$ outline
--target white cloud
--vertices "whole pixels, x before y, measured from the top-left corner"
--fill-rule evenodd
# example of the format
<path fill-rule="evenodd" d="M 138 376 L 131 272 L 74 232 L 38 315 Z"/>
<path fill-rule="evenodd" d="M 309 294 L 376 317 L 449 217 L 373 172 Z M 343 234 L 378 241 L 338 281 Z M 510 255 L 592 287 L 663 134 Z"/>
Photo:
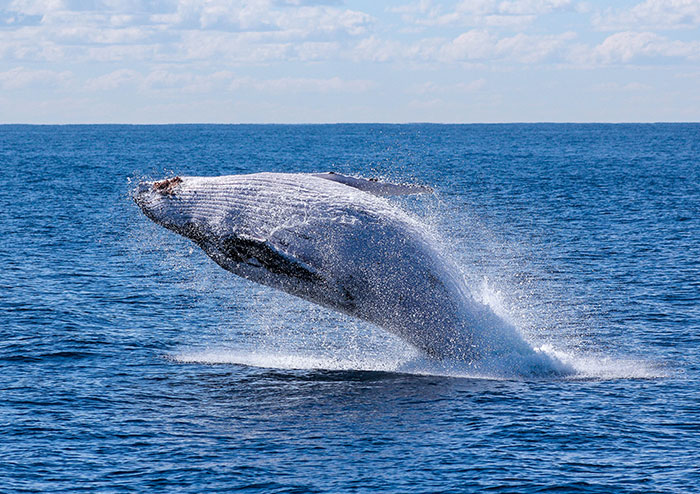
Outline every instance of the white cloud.
<path fill-rule="evenodd" d="M 594 26 L 602 30 L 648 30 L 652 31 L 680 29 L 692 29 L 700 26 L 700 0 L 647 0 L 627 9 L 609 9 L 594 16 L 593 20 Z"/>
<path fill-rule="evenodd" d="M 533 33 L 523 29 L 505 36 L 501 29 L 485 27 L 501 19 L 522 20 L 568 9 L 575 11 L 579 6 L 570 0 L 481 0 L 463 1 L 446 10 L 439 4 L 426 0 L 392 9 L 416 22 L 454 23 L 477 20 L 485 25 L 451 37 L 437 36 L 379 37 L 374 31 L 377 19 L 368 14 L 325 2 L 308 1 L 288 2 L 269 0 L 186 0 L 154 2 L 131 0 L 97 0 L 89 3 L 91 9 L 71 9 L 71 2 L 16 0 L 7 9 L 42 17 L 42 23 L 0 30 L 0 58 L 24 65 L 31 62 L 69 63 L 73 64 L 112 63 L 128 64 L 138 62 L 149 65 L 168 63 L 200 64 L 202 68 L 233 69 L 246 65 L 262 66 L 279 62 L 312 62 L 337 61 L 430 64 L 509 62 L 523 64 L 566 62 L 589 66 L 635 62 L 651 63 L 663 58 L 698 60 L 697 41 L 672 41 L 651 31 L 628 30 L 614 34 L 596 46 L 573 43 L 576 35 L 570 32 L 554 34 Z M 677 22 L 696 22 L 695 9 L 700 0 L 669 0 L 668 4 L 648 0 L 628 10 L 641 19 L 660 9 L 663 19 L 673 19 Z"/>
<path fill-rule="evenodd" d="M 479 30 L 472 30 L 462 34 L 443 47 L 441 55 L 443 59 L 452 60 L 465 60 L 484 59 L 489 58 L 495 55 L 495 49 L 496 41 L 495 37 L 485 31 Z"/>
<path fill-rule="evenodd" d="M 593 86 L 593 91 L 608 92 L 632 92 L 647 91 L 653 88 L 649 85 L 637 82 L 631 82 L 624 84 L 613 82 L 608 83 L 604 83 Z"/>
<path fill-rule="evenodd" d="M 308 92 L 317 94 L 320 93 L 356 93 L 365 92 L 375 84 L 371 81 L 367 80 L 344 80 L 338 77 L 331 78 L 284 78 L 267 80 L 239 79 L 232 81 L 231 85 L 231 89 L 248 88 L 267 93 L 301 93 Z"/>
<path fill-rule="evenodd" d="M 309 2 L 299 2 L 295 4 L 274 2 L 267 0 L 209 0 L 205 1 L 189 0 L 178 0 L 176 11 L 152 16 L 152 21 L 176 28 L 239 32 L 284 33 L 295 38 L 305 38 L 316 35 L 344 33 L 351 36 L 363 34 L 372 22 L 372 17 L 365 13 L 326 5 L 305 5 Z"/>
<path fill-rule="evenodd" d="M 499 40 L 497 47 L 497 52 L 510 59 L 526 63 L 534 63 L 541 62 L 551 57 L 555 57 L 564 47 L 568 41 L 576 38 L 576 33 L 568 32 L 557 35 L 530 35 L 520 34 Z"/>
<path fill-rule="evenodd" d="M 594 48 L 590 54 L 590 61 L 604 64 L 627 63 L 653 58 L 673 58 L 695 60 L 700 60 L 700 41 L 693 41 L 689 42 L 675 41 L 651 32 L 620 32 L 607 37 L 603 42 Z"/>
<path fill-rule="evenodd" d="M 440 95 L 448 93 L 472 93 L 482 90 L 486 85 L 486 80 L 482 78 L 471 81 L 452 84 L 437 84 L 433 82 L 428 82 L 411 86 L 406 91 L 407 94 L 423 95 Z"/>
<path fill-rule="evenodd" d="M 452 10 L 443 10 L 442 6 L 430 0 L 421 0 L 413 3 L 390 9 L 391 12 L 400 14 L 404 22 L 425 26 L 443 26 L 454 25 L 478 27 L 523 27 L 531 23 L 539 17 L 553 12 L 570 8 L 572 0 L 461 0 Z"/>
<path fill-rule="evenodd" d="M 65 8 L 63 0 L 13 0 L 9 5 L 7 9 L 8 11 L 20 13 L 28 15 L 44 15 L 50 12 L 54 12 L 59 11 Z"/>
<path fill-rule="evenodd" d="M 500 37 L 488 30 L 472 29 L 452 39 L 428 37 L 416 41 L 403 43 L 395 40 L 382 39 L 371 36 L 360 41 L 353 48 L 351 58 L 356 61 L 391 62 L 416 62 L 433 65 L 459 63 L 483 64 L 488 61 L 506 61 L 527 64 L 540 63 L 550 60 L 564 60 L 568 52 L 568 43 L 577 37 L 575 33 L 570 32 L 554 35 L 539 35 L 517 34 L 513 36 Z"/>
<path fill-rule="evenodd" d="M 533 63 L 540 62 L 553 55 L 564 47 L 566 42 L 576 37 L 574 33 L 566 33 L 558 35 L 533 35 L 519 34 L 509 37 L 499 38 L 485 31 L 479 30 L 472 30 L 462 34 L 443 47 L 440 54 L 442 59 L 448 61 L 471 60 L 502 59 L 525 63 Z"/>
<path fill-rule="evenodd" d="M 132 84 L 140 82 L 142 79 L 141 75 L 136 71 L 129 69 L 122 69 L 94 78 L 88 79 L 85 84 L 85 89 L 92 91 L 107 91 L 117 89 Z"/>
<path fill-rule="evenodd" d="M 25 89 L 33 87 L 43 87 L 52 89 L 65 87 L 72 78 L 72 73 L 68 71 L 55 71 L 42 69 L 38 70 L 28 69 L 24 67 L 16 67 L 4 72 L 0 72 L 0 87 L 5 90 L 10 90 Z"/>
<path fill-rule="evenodd" d="M 373 35 L 359 41 L 357 44 L 352 47 L 350 54 L 350 58 L 355 61 L 388 62 L 406 58 L 406 54 L 412 49 L 401 42 L 394 40 L 381 39 Z"/>
<path fill-rule="evenodd" d="M 130 27 L 114 29 L 112 28 L 102 28 L 94 26 L 88 26 L 70 25 L 52 30 L 52 36 L 54 40 L 60 44 L 81 45 L 110 45 L 133 44 L 147 42 L 151 35 L 148 31 L 138 27 Z"/>
<path fill-rule="evenodd" d="M 486 86 L 486 80 L 482 78 L 480 79 L 474 80 L 470 82 L 461 82 L 454 85 L 455 89 L 460 92 L 473 92 L 478 91 L 482 89 Z"/>
<path fill-rule="evenodd" d="M 213 91 L 222 92 L 253 91 L 271 94 L 322 93 L 360 93 L 368 90 L 374 85 L 372 81 L 360 79 L 346 80 L 339 77 L 323 78 L 301 78 L 289 77 L 266 79 L 238 76 L 230 71 L 218 71 L 204 74 L 160 68 L 145 74 L 129 69 L 121 69 L 87 80 L 84 88 L 90 91 L 110 91 L 122 88 L 131 88 L 136 91 L 155 94 L 172 92 L 183 93 L 208 93 Z"/>
<path fill-rule="evenodd" d="M 279 22 L 280 27 L 285 28 L 301 30 L 301 32 L 314 32 L 313 27 L 318 32 L 327 34 L 340 32 L 352 36 L 357 36 L 366 34 L 374 21 L 373 17 L 363 12 L 348 10 L 342 10 L 330 7 L 308 7 L 296 10 L 296 16 L 285 16 L 284 14 Z"/>
<path fill-rule="evenodd" d="M 508 0 L 498 2 L 498 10 L 500 13 L 521 15 L 539 15 L 549 13 L 553 11 L 568 8 L 571 4 L 571 0 Z M 471 3 L 467 0 L 461 3 L 466 4 Z"/>
<path fill-rule="evenodd" d="M 374 23 L 373 17 L 363 12 L 309 1 L 290 3 L 268 0 L 180 0 L 176 2 L 104 1 L 89 2 L 89 8 L 72 8 L 72 2 L 16 0 L 6 9 L 10 20 L 20 15 L 41 16 L 41 23 L 28 26 L 16 26 L 0 31 L 0 57 L 31 61 L 75 62 L 142 60 L 200 60 L 204 57 L 212 57 L 225 62 L 264 62 L 274 60 L 312 60 L 336 55 L 340 45 L 367 34 Z"/>

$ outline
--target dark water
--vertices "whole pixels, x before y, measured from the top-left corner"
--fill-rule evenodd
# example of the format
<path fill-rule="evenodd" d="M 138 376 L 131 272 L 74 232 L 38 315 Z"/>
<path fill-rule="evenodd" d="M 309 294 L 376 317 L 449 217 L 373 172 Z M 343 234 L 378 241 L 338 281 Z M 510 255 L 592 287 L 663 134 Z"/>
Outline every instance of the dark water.
<path fill-rule="evenodd" d="M 550 125 L 128 126 L 0 126 L 0 491 L 327 492 L 698 492 L 700 482 L 700 124 L 665 125 Z M 379 330 L 247 282 L 221 270 L 185 240 L 158 228 L 140 214 L 128 195 L 138 179 L 176 174 L 212 175 L 267 171 L 322 171 L 326 169 L 434 185 L 437 194 L 400 200 L 443 237 L 443 247 L 458 261 L 474 294 L 516 325 L 533 345 L 561 358 L 577 369 L 571 377 L 433 375 L 408 346 Z"/>

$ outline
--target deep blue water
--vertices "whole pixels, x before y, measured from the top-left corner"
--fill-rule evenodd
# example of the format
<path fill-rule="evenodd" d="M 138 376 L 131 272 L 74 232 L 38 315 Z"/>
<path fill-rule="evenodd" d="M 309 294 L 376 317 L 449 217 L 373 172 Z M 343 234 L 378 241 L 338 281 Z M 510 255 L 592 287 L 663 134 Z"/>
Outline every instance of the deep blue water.
<path fill-rule="evenodd" d="M 0 126 L 0 492 L 152 491 L 175 492 L 671 492 L 684 493 L 700 491 L 700 124 L 611 125 L 538 125 L 104 126 Z M 437 194 L 397 200 L 441 236 L 443 248 L 455 258 L 474 294 L 516 325 L 533 345 L 559 356 L 577 369 L 570 377 L 434 375 L 410 364 L 412 349 L 380 330 L 251 283 L 223 271 L 189 242 L 152 224 L 129 199 L 138 180 L 181 175 L 213 175 L 268 171 L 329 171 L 432 184 Z"/>

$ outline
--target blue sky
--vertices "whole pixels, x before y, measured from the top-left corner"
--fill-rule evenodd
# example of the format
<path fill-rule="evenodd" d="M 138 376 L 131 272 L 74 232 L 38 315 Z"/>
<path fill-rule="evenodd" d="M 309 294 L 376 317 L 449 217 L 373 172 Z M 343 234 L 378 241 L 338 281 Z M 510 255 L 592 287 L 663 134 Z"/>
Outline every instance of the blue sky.
<path fill-rule="evenodd" d="M 385 1 L 283 0 L 10 0 L 0 0 L 0 123 L 54 123 L 291 122 L 579 122 L 700 121 L 700 0 L 639 0 L 612 2 L 564 0 Z"/>

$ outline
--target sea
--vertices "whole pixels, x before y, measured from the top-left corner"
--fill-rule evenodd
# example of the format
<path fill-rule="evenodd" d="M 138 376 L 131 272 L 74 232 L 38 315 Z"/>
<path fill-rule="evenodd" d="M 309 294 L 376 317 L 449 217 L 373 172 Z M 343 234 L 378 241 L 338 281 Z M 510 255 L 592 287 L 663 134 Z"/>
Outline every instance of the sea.
<path fill-rule="evenodd" d="M 0 492 L 357 493 L 700 493 L 700 124 L 495 124 L 491 125 L 381 124 L 289 125 L 0 125 Z M 480 368 L 439 365 L 387 331 L 238 277 L 220 268 L 190 241 L 154 224 L 141 213 L 131 197 L 139 182 L 177 176 L 242 174 L 260 172 L 334 172 L 392 182 L 429 185 L 434 193 L 386 199 L 420 221 L 475 298 L 514 327 L 532 348 L 565 364 L 571 373 L 525 371 L 505 353 L 497 364 Z"/>

